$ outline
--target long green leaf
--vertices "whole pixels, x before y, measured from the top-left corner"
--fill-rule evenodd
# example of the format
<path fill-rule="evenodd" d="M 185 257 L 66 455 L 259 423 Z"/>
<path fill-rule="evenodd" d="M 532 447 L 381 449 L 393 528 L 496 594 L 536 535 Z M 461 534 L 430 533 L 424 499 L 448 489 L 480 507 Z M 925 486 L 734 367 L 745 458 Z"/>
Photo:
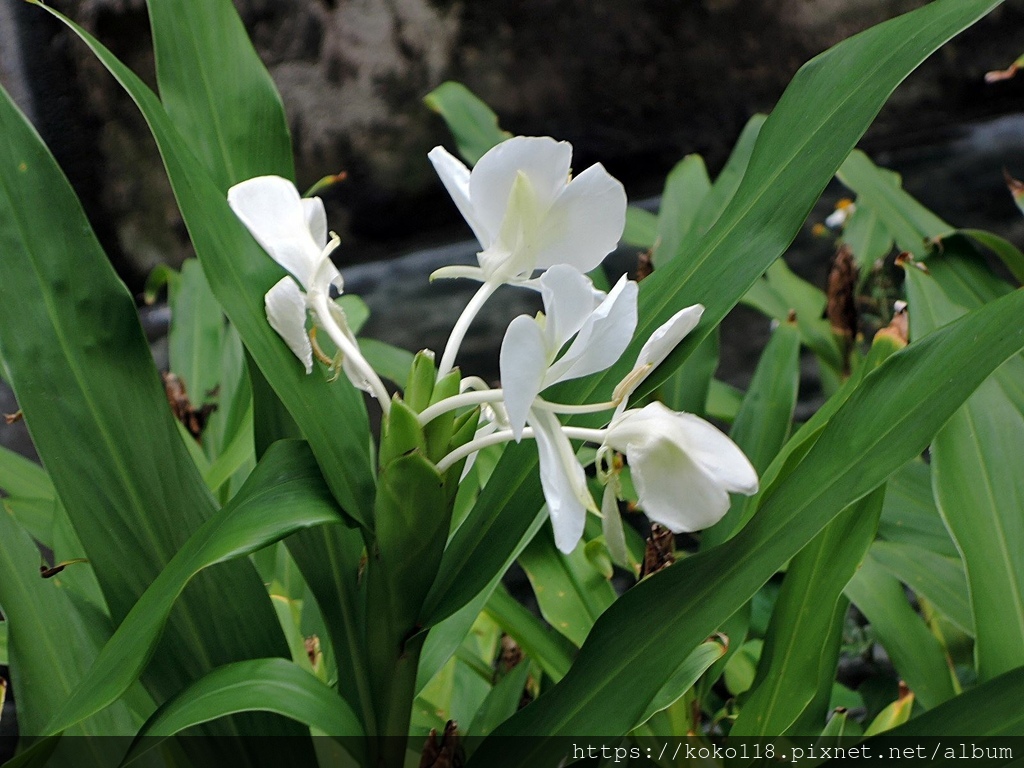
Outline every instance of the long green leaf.
<path fill-rule="evenodd" d="M 688 234 L 695 224 L 702 205 L 712 187 L 703 159 L 698 155 L 688 155 L 674 167 L 667 177 L 662 196 L 658 219 L 656 241 L 652 256 L 655 266 L 677 254 Z"/>
<path fill-rule="evenodd" d="M 932 480 L 937 506 L 960 551 L 966 570 L 974 621 L 979 678 L 987 680 L 1018 665 L 1024 657 L 1024 515 L 1024 478 L 1019 471 L 1020 456 L 1024 454 L 1024 412 L 1018 400 L 1024 361 L 1016 357 L 978 390 L 939 433 L 932 446 Z M 961 305 L 950 298 L 945 286 L 952 280 L 945 267 L 951 256 L 936 257 L 936 268 L 929 276 L 913 268 L 908 273 L 908 293 L 911 303 L 912 331 L 916 338 L 957 317 L 976 303 Z M 969 301 L 954 283 L 947 290 Z"/>
<path fill-rule="evenodd" d="M 160 98 L 172 124 L 222 193 L 231 185 L 252 177 L 270 174 L 295 180 L 287 120 L 279 93 L 251 43 L 231 0 L 212 0 L 197 5 L 186 0 L 147 0 L 153 39 Z M 259 455 L 274 440 L 302 436 L 301 431 L 271 388 L 263 380 L 263 373 L 248 359 L 248 373 L 253 382 L 254 406 L 259 422 L 257 447 Z M 241 370 L 233 370 L 223 386 L 225 400 L 245 374 Z M 196 297 L 203 305 L 203 315 L 221 312 L 211 294 Z M 234 434 L 229 431 L 218 443 L 224 449 Z M 212 429 L 219 432 L 216 417 Z"/>
<path fill-rule="evenodd" d="M 788 323 L 777 328 L 761 356 L 750 385 L 729 435 L 743 451 L 759 474 L 763 473 L 787 440 L 798 393 L 800 337 L 796 327 Z M 744 496 L 735 496 L 728 512 L 716 525 L 704 532 L 701 544 L 703 550 L 712 547 L 727 539 L 746 516 L 744 512 L 754 500 Z"/>
<path fill-rule="evenodd" d="M 716 178 L 712 187 L 702 198 L 700 207 L 695 213 L 693 222 L 681 240 L 677 241 L 678 254 L 685 259 L 692 258 L 691 253 L 699 249 L 702 239 L 713 228 L 732 201 L 741 185 L 750 164 L 755 147 L 766 119 L 764 115 L 754 115 L 745 125 L 725 165 Z M 664 254 L 666 260 L 672 258 L 676 254 Z"/>
<path fill-rule="evenodd" d="M 443 118 L 454 135 L 461 155 L 470 165 L 474 165 L 487 150 L 511 135 L 499 128 L 497 115 L 481 100 L 460 83 L 448 81 L 437 87 L 424 98 L 424 103 Z"/>
<path fill-rule="evenodd" d="M 787 733 L 815 697 L 823 676 L 831 685 L 835 667 L 822 665 L 826 641 L 832 627 L 837 604 L 847 605 L 841 598 L 843 589 L 858 567 L 875 535 L 884 495 L 883 486 L 838 515 L 791 562 L 773 612 L 753 688 L 730 732 L 730 736 L 769 736 Z"/>
<path fill-rule="evenodd" d="M 368 731 L 373 730 L 375 719 L 371 697 L 371 689 L 365 663 L 366 653 L 365 647 L 364 616 L 359 583 L 359 571 L 365 547 L 358 531 L 338 526 L 323 526 L 296 532 L 284 542 L 313 594 L 327 628 L 336 661 L 339 690 L 351 692 L 351 700 L 359 702 L 361 718 Z"/>
<path fill-rule="evenodd" d="M 189 145 L 218 188 L 225 190 L 232 184 L 256 176 L 274 174 L 293 180 L 294 172 L 289 133 L 283 105 L 274 84 L 258 56 L 232 3 L 228 0 L 206 0 L 198 4 L 189 0 L 147 0 L 153 38 L 160 98 L 174 126 L 182 136 L 188 137 Z"/>
<path fill-rule="evenodd" d="M 972 229 L 959 229 L 957 233 L 974 240 L 997 255 L 1011 272 L 1018 282 L 1024 282 L 1024 253 L 1011 242 L 993 233 L 982 230 Z"/>
<path fill-rule="evenodd" d="M 827 320 L 821 318 L 826 304 L 826 296 L 820 289 L 799 277 L 789 269 L 784 260 L 779 259 L 767 269 L 762 279 L 756 281 L 743 297 L 743 303 L 782 323 L 787 321 L 791 312 L 796 314 L 796 322 L 804 343 L 817 354 L 820 360 L 837 372 L 841 371 L 843 363 L 838 345 Z"/>
<path fill-rule="evenodd" d="M 953 558 L 912 545 L 880 540 L 871 546 L 871 558 L 895 577 L 914 590 L 916 594 L 927 599 L 937 609 L 969 635 L 973 636 L 975 632 L 964 567 L 959 557 Z"/>
<path fill-rule="evenodd" d="M 92 564 L 114 621 L 119 622 L 184 542 L 216 509 L 180 437 L 130 296 L 100 249 L 75 195 L 45 146 L 4 93 L 0 97 L 0 266 L 5 301 L 0 304 L 0 350 L 37 449 Z M 264 589 L 248 563 L 225 567 L 217 579 L 200 578 L 172 615 L 167 644 L 145 681 L 159 700 L 217 664 L 284 651 L 285 646 Z"/>
<path fill-rule="evenodd" d="M 0 489 L 5 495 L 0 504 L 39 542 L 52 549 L 54 514 L 58 503 L 56 491 L 46 471 L 36 463 L 5 447 L 0 445 Z"/>
<path fill-rule="evenodd" d="M 724 212 L 686 258 L 672 260 L 641 283 L 638 331 L 634 342 L 618 364 L 601 376 L 566 385 L 557 393 L 561 401 L 583 401 L 598 392 L 606 398 L 634 361 L 641 344 L 678 309 L 700 301 L 706 308 L 699 326 L 641 387 L 638 396 L 654 390 L 701 342 L 796 236 L 814 202 L 895 87 L 925 58 L 948 39 L 1000 4 L 1000 0 L 941 0 L 853 37 L 815 58 L 801 69 L 760 131 L 745 174 Z M 471 515 L 451 543 L 436 584 L 424 612 L 425 625 L 440 620 L 476 595 L 522 538 L 523 531 L 542 503 L 536 473 L 535 448 L 522 445 L 506 450 L 492 480 L 477 502 L 478 514 Z"/>
<path fill-rule="evenodd" d="M 882 222 L 878 212 L 866 205 L 860 205 L 854 212 L 845 226 L 842 237 L 843 242 L 848 245 L 853 252 L 855 260 L 863 278 L 879 259 L 883 259 L 892 251 L 894 244 L 893 238 L 888 229 Z"/>
<path fill-rule="evenodd" d="M 975 737 L 994 736 L 1021 736 L 1024 732 L 1024 710 L 1019 704 L 1024 693 L 1024 665 L 999 676 L 911 720 L 904 725 L 865 743 L 881 750 L 888 739 L 892 738 L 897 745 L 905 737 L 929 736 L 934 737 L 965 736 Z"/>
<path fill-rule="evenodd" d="M 14 691 L 18 704 L 18 725 L 23 737 L 43 734 L 47 719 L 75 689 L 113 630 L 108 620 L 98 612 L 76 603 L 60 584 L 39 576 L 39 549 L 7 513 L 0 511 L 0 604 L 5 616 L 4 626 L 8 629 L 7 647 Z M 70 733 L 76 735 L 132 735 L 142 720 L 123 700 L 81 723 Z M 135 698 L 144 717 L 155 705 L 143 695 Z"/>
<path fill-rule="evenodd" d="M 921 704 L 929 709 L 937 706 L 955 695 L 951 670 L 941 645 L 910 605 L 902 586 L 869 556 L 846 587 L 846 594 L 869 621 L 875 635 L 885 648 L 900 676 L 905 681 Z"/>
<path fill-rule="evenodd" d="M 251 411 L 252 392 L 245 371 L 244 357 L 237 333 L 227 325 L 222 311 L 213 294 L 198 262 L 190 258 L 182 266 L 180 276 L 169 282 L 169 302 L 172 320 L 169 336 L 169 369 L 183 381 L 193 408 L 198 410 L 211 403 L 216 408 L 209 415 L 200 438 L 205 456 L 218 468 L 203 473 L 208 484 L 215 491 L 236 471 L 252 457 L 253 450 Z M 222 455 L 229 452 L 234 455 L 218 462 Z"/>
<path fill-rule="evenodd" d="M 501 679 L 491 690 L 479 707 L 466 734 L 475 737 L 486 736 L 502 722 L 515 713 L 519 707 L 530 672 L 530 663 L 524 659 Z"/>
<path fill-rule="evenodd" d="M 553 531 L 546 524 L 519 556 L 519 562 L 529 578 L 543 616 L 552 627 L 576 645 L 581 646 L 595 621 L 605 609 L 615 601 L 615 593 L 609 581 L 593 567 L 584 553 L 585 542 L 581 542 L 572 553 L 565 555 L 554 546 Z"/>
<path fill-rule="evenodd" d="M 244 661 L 217 668 L 164 703 L 140 729 L 124 761 L 134 760 L 166 738 L 195 725 L 240 712 L 251 711 L 273 712 L 312 727 L 328 735 L 353 737 L 363 735 L 361 724 L 345 700 L 307 671 L 286 659 L 273 658 Z M 360 743 L 355 739 L 346 739 L 345 744 L 349 746 Z M 356 759 L 365 758 L 360 752 Z"/>
<path fill-rule="evenodd" d="M 566 638 L 547 627 L 531 612 L 511 596 L 504 587 L 499 585 L 487 600 L 485 609 L 490 617 L 519 645 L 528 656 L 538 663 L 547 675 L 557 682 L 567 673 L 577 649 Z"/>
<path fill-rule="evenodd" d="M 304 528 L 342 522 L 342 518 L 307 445 L 297 441 L 280 441 L 268 450 L 236 497 L 190 537 L 142 596 L 105 646 L 83 681 L 50 722 L 47 731 L 53 733 L 66 729 L 116 700 L 151 659 L 171 608 L 187 584 L 201 571 L 213 565 L 237 559 Z"/>
<path fill-rule="evenodd" d="M 284 273 L 252 238 L 228 207 L 223 189 L 219 188 L 195 157 L 150 89 L 94 38 L 61 14 L 47 8 L 81 37 L 139 106 L 156 140 L 177 199 L 205 273 L 214 292 L 257 365 L 295 419 L 313 449 L 329 486 L 348 516 L 365 526 L 370 526 L 374 484 L 368 447 L 368 422 L 361 394 L 345 381 L 330 382 L 328 372 L 318 368 L 309 376 L 266 320 L 263 295 Z"/>
<path fill-rule="evenodd" d="M 696 647 L 686 658 L 668 677 L 649 702 L 638 720 L 640 724 L 645 723 L 657 713 L 671 706 L 677 701 L 695 684 L 702 674 L 724 655 L 725 649 L 721 643 L 714 641 L 708 641 Z"/>
<path fill-rule="evenodd" d="M 915 200 L 902 189 L 898 175 L 875 166 L 863 152 L 853 151 L 838 172 L 839 179 L 857 193 L 858 210 L 862 207 L 870 209 L 878 216 L 901 249 L 920 257 L 927 255 L 932 247 L 932 242 L 952 233 L 956 230 Z"/>
<path fill-rule="evenodd" d="M 933 500 L 930 466 L 921 460 L 913 460 L 903 467 L 889 480 L 887 492 L 879 527 L 879 536 L 885 540 L 916 547 L 947 558 L 959 559 L 959 552 L 944 525 Z"/>
<path fill-rule="evenodd" d="M 563 681 L 496 731 L 496 735 L 537 734 L 567 735 L 577 733 L 620 735 L 635 725 L 643 696 L 621 697 L 615 692 L 652 684 L 666 665 L 675 664 L 754 594 L 765 581 L 844 508 L 884 482 L 902 464 L 920 453 L 934 434 L 984 378 L 1024 346 L 1024 329 L 1017 320 L 1024 309 L 1024 293 L 1018 292 L 986 306 L 897 353 L 870 374 L 830 420 L 797 469 L 779 481 L 748 525 L 724 545 L 687 559 L 654 575 L 625 594 L 598 620 L 571 671 Z M 554 764 L 541 739 L 481 746 L 473 760 L 485 765 Z M 963 373 L 951 382 L 943 374 L 952 358 L 962 361 Z M 650 605 L 671 607 L 651 621 Z"/>

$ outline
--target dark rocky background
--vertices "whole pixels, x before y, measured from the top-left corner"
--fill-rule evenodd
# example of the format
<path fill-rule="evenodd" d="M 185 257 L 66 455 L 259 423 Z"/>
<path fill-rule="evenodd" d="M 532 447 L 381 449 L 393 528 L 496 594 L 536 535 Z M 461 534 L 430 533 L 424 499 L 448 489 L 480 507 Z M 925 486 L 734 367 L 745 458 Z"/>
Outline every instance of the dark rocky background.
<path fill-rule="evenodd" d="M 349 179 L 326 194 L 331 225 L 343 235 L 342 263 L 385 258 L 419 245 L 440 243 L 463 230 L 424 156 L 431 146 L 449 139 L 441 121 L 421 104 L 422 96 L 445 79 L 461 80 L 494 107 L 506 128 L 516 133 L 553 135 L 573 141 L 580 169 L 599 159 L 625 182 L 632 198 L 656 193 L 667 170 L 686 153 L 699 152 L 716 169 L 750 114 L 770 109 L 799 65 L 837 41 L 882 20 L 924 4 L 924 0 L 473 0 L 235 0 L 238 9 L 282 93 L 296 149 L 300 187 L 328 173 L 345 170 Z M 160 261 L 178 262 L 188 254 L 187 241 L 152 141 L 137 110 L 85 48 L 47 14 L 18 0 L 0 0 L 0 42 L 4 51 L 3 81 L 29 113 L 74 183 L 103 242 L 131 288 L 137 291 L 149 270 Z M 933 142 L 957 124 L 1021 109 L 1024 81 L 985 86 L 983 72 L 1008 65 L 1024 48 L 1024 3 L 1012 0 L 948 45 L 905 82 L 864 142 L 870 150 Z M 54 0 L 51 4 L 86 26 L 150 83 L 155 83 L 148 22 L 144 0 Z"/>

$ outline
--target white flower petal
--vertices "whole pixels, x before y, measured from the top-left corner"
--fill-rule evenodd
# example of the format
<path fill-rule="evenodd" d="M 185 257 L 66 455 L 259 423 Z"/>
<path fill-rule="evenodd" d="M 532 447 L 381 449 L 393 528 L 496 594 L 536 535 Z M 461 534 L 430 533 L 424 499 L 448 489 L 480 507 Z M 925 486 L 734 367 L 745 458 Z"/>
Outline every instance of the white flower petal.
<path fill-rule="evenodd" d="M 601 166 L 597 164 L 587 169 L 573 179 L 550 207 L 536 242 L 536 268 L 543 269 L 558 263 L 569 263 L 584 273 L 598 266 L 607 254 L 616 249 L 624 228 L 627 202 L 624 187 Z"/>
<path fill-rule="evenodd" d="M 698 324 L 704 310 L 703 304 L 695 304 L 676 313 L 653 332 L 641 349 L 633 369 L 616 388 L 616 395 L 622 398 L 617 414 L 624 410 L 629 397 L 651 373 Z M 623 385 L 628 381 L 628 386 Z"/>
<path fill-rule="evenodd" d="M 276 176 L 263 176 L 244 181 L 231 187 L 228 192 L 228 202 L 233 210 L 257 241 L 274 260 L 292 274 L 304 288 L 309 288 L 314 273 L 320 262 L 322 247 L 318 245 L 309 229 L 306 212 L 298 192 L 290 181 Z"/>
<path fill-rule="evenodd" d="M 487 249 L 497 236 L 498 226 L 490 230 L 479 222 L 470 199 L 470 171 L 464 164 L 441 146 L 437 146 L 428 153 L 428 158 L 462 215 L 473 231 L 482 248 Z"/>
<path fill-rule="evenodd" d="M 728 510 L 728 491 L 750 494 L 757 492 L 758 482 L 756 472 L 740 449 L 726 436 L 709 423 L 691 414 L 674 412 L 656 401 L 642 409 L 627 411 L 615 417 L 605 436 L 605 444 L 626 454 L 641 503 L 650 518 L 678 532 L 697 530 L 713 524 Z"/>
<path fill-rule="evenodd" d="M 645 514 L 653 521 L 661 524 L 676 533 L 703 530 L 713 525 L 725 515 L 729 507 L 728 493 L 708 475 L 684 452 L 674 445 L 646 444 L 632 447 L 628 454 L 632 478 Z"/>
<path fill-rule="evenodd" d="M 327 306 L 332 318 L 344 337 L 350 344 L 351 354 L 341 350 L 341 368 L 350 382 L 356 388 L 376 396 L 373 388 L 364 371 L 373 369 L 361 355 L 356 337 L 350 329 L 344 309 L 334 301 L 327 299 Z M 354 355 L 359 355 L 359 360 L 354 359 Z"/>
<path fill-rule="evenodd" d="M 573 267 L 566 265 L 555 265 L 546 271 L 538 281 L 543 300 L 546 319 L 545 332 L 549 352 L 553 355 L 557 353 L 571 337 L 577 333 L 605 297 L 604 293 L 596 292 L 591 280 Z"/>
<path fill-rule="evenodd" d="M 576 458 L 570 442 L 561 429 L 556 417 L 549 412 L 531 410 L 530 423 L 534 428 L 538 451 L 541 482 L 558 549 L 567 554 L 573 551 L 583 535 L 586 519 L 586 509 L 595 506 L 587 488 L 585 472 Z"/>
<path fill-rule="evenodd" d="M 517 177 L 521 173 L 527 178 L 540 212 L 546 211 L 568 182 L 572 153 L 571 146 L 565 142 L 557 142 L 549 137 L 520 137 L 509 139 L 497 145 L 483 155 L 474 168 L 469 180 L 469 196 L 474 216 L 481 227 L 496 237 L 501 230 L 509 207 L 509 197 Z"/>
<path fill-rule="evenodd" d="M 517 441 L 521 438 L 522 430 L 525 425 L 531 405 L 539 393 L 547 366 L 547 354 L 545 346 L 544 332 L 534 318 L 522 314 L 511 322 L 504 337 L 500 351 L 499 366 L 504 400 L 513 433 Z"/>
<path fill-rule="evenodd" d="M 323 202 L 319 197 L 301 198 L 307 227 L 315 243 L 321 250 L 327 245 L 328 237 L 326 214 Z"/>
<path fill-rule="evenodd" d="M 759 483 L 757 473 L 745 455 L 731 439 L 710 423 L 693 414 L 685 413 L 674 413 L 665 407 L 661 406 L 672 419 L 673 431 L 681 442 L 684 437 L 688 441 L 687 452 L 700 467 L 717 483 L 728 491 L 750 495 L 757 492 Z"/>
<path fill-rule="evenodd" d="M 704 306 L 700 304 L 694 304 L 679 311 L 654 331 L 641 349 L 634 367 L 650 364 L 655 369 L 697 325 L 704 311 Z"/>
<path fill-rule="evenodd" d="M 544 380 L 544 387 L 563 381 L 584 376 L 607 369 L 619 359 L 631 341 L 637 322 L 637 284 L 623 276 L 588 318 L 565 354 L 551 366 Z"/>
<path fill-rule="evenodd" d="M 300 290 L 294 279 L 290 277 L 284 277 L 269 290 L 265 296 L 265 310 L 270 325 L 282 338 L 304 366 L 307 374 L 312 372 L 312 349 L 305 325 L 307 312 L 305 296 Z"/>
<path fill-rule="evenodd" d="M 325 295 L 329 295 L 329 290 L 332 285 L 338 290 L 339 294 L 343 292 L 344 282 L 339 271 L 330 259 L 329 252 L 325 250 L 318 265 L 310 278 L 310 282 L 307 286 L 307 291 L 322 291 Z"/>

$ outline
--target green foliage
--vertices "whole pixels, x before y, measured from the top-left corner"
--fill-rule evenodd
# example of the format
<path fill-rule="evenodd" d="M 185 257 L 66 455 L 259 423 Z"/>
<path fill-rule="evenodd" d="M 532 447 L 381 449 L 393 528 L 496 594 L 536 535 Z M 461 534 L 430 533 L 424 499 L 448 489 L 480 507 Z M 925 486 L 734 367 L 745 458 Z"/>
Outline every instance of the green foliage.
<path fill-rule="evenodd" d="M 804 66 L 769 117 L 752 118 L 716 179 L 698 155 L 685 156 L 668 175 L 658 214 L 629 208 L 624 241 L 650 250 L 655 270 L 640 286 L 639 328 L 622 361 L 607 372 L 553 388 L 551 403 L 606 402 L 651 333 L 685 305 L 704 304 L 702 322 L 634 395 L 725 421 L 762 479 L 757 495 L 734 497 L 727 516 L 696 539 L 669 539 L 659 564 L 637 581 L 643 538 L 627 524 L 628 570 L 615 569 L 596 516 L 569 555 L 555 547 L 532 443 L 491 446 L 468 461 L 443 461 L 475 438 L 488 408 L 456 370 L 439 377 L 432 353 L 413 354 L 364 338 L 359 347 L 378 372 L 399 387 L 373 436 L 362 392 L 319 365 L 308 376 L 267 321 L 263 295 L 283 274 L 225 204 L 226 188 L 253 175 L 295 175 L 282 103 L 229 1 L 149 0 L 160 98 L 97 41 L 64 18 L 136 102 L 154 135 L 199 260 L 153 276 L 149 293 L 166 283 L 173 315 L 169 361 L 196 406 L 216 402 L 199 440 L 172 417 L 134 311 L 53 159 L 5 93 L 0 100 L 0 283 L 0 355 L 46 469 L 1 449 L 0 660 L 11 665 L 22 733 L 135 736 L 129 758 L 159 762 L 156 741 L 199 725 L 207 732 L 299 735 L 293 759 L 314 764 L 307 729 L 338 736 L 359 764 L 397 766 L 407 759 L 402 739 L 459 719 L 462 733 L 484 737 L 469 765 L 554 765 L 543 737 L 599 734 L 635 742 L 699 730 L 703 736 L 866 736 L 876 745 L 891 735 L 1018 734 L 1024 643 L 1022 482 L 1015 463 L 1024 451 L 1024 295 L 991 271 L 974 244 L 992 251 L 1020 280 L 1024 255 L 1001 237 L 948 225 L 903 191 L 899 178 L 853 148 L 892 90 L 933 50 L 999 4 L 997 0 L 939 0 L 841 43 Z M 904 260 L 912 342 L 886 331 L 846 356 L 822 315 L 826 294 L 790 271 L 781 257 L 835 173 L 857 196 L 842 236 L 863 271 L 898 248 L 918 258 Z M 741 301 L 778 323 L 744 392 L 716 380 L 720 322 Z M 458 83 L 445 83 L 424 99 L 450 126 L 460 153 L 471 166 L 507 135 L 488 106 Z M 836 683 L 837 660 L 881 644 L 911 694 L 894 698 L 896 679 L 881 671 L 857 694 Z M 803 426 L 794 422 L 803 349 L 814 356 L 832 395 Z M 516 560 L 530 581 L 540 615 L 516 601 L 500 580 Z M 28 766 L 71 755 L 70 742 L 44 739 L 17 759 Z M 341 296 L 350 329 L 357 334 L 369 311 L 357 296 Z M 74 764 L 111 765 L 124 758 L 95 745 Z M 638 499 L 628 466 L 621 471 L 624 511 Z M 864 694 L 868 717 L 829 711 Z M 270 750 L 231 763 L 282 764 Z M 40 578 L 40 545 L 54 554 L 53 568 Z M 581 412 L 573 426 L 598 426 L 596 417 Z M 850 602 L 865 619 L 851 623 Z"/>

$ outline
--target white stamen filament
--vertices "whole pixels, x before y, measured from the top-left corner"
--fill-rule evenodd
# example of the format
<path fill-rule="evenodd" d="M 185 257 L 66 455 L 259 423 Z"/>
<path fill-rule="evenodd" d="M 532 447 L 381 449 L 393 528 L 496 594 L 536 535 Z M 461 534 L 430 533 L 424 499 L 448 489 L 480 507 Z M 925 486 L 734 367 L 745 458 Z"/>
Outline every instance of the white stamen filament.
<path fill-rule="evenodd" d="M 390 412 L 390 395 L 376 372 L 365 359 L 360 351 L 345 335 L 332 316 L 327 303 L 328 299 L 325 293 L 318 291 L 311 298 L 317 322 L 328 334 L 346 360 L 352 362 L 368 383 L 385 416 Z"/>
<path fill-rule="evenodd" d="M 437 467 L 440 472 L 445 472 L 460 460 L 467 457 L 473 453 L 491 446 L 515 440 L 512 430 L 502 430 L 474 440 L 454 450 L 437 463 Z M 569 438 L 592 443 L 602 443 L 608 429 L 596 429 L 562 426 L 562 430 Z M 535 439 L 535 430 L 531 427 L 525 427 L 522 431 L 522 438 Z"/>
<path fill-rule="evenodd" d="M 595 413 L 613 409 L 617 407 L 620 401 L 616 400 L 599 403 L 575 405 L 555 403 L 537 397 L 531 407 L 568 415 Z"/>
<path fill-rule="evenodd" d="M 487 281 L 482 284 L 463 311 L 451 332 L 438 368 L 437 379 L 439 380 L 453 369 L 458 351 L 472 321 L 487 300 L 497 288 L 499 283 Z"/>
<path fill-rule="evenodd" d="M 503 400 L 503 389 L 484 389 L 469 391 L 443 399 L 423 410 L 418 417 L 419 425 L 424 426 L 442 414 L 461 407 L 482 404 L 495 404 Z M 549 402 L 539 397 L 533 402 L 533 407 L 557 413 L 570 415 L 595 413 L 615 409 L 620 401 L 613 401 L 591 404 L 573 405 Z"/>
<path fill-rule="evenodd" d="M 504 395 L 501 389 L 486 389 L 488 390 L 466 392 L 446 398 L 424 409 L 418 416 L 418 420 L 421 426 L 425 426 L 442 414 L 461 407 L 501 401 Z"/>

